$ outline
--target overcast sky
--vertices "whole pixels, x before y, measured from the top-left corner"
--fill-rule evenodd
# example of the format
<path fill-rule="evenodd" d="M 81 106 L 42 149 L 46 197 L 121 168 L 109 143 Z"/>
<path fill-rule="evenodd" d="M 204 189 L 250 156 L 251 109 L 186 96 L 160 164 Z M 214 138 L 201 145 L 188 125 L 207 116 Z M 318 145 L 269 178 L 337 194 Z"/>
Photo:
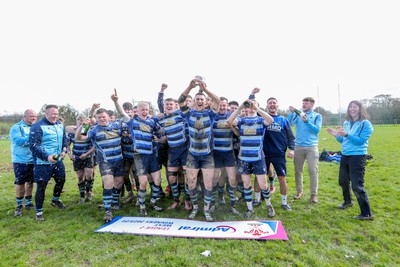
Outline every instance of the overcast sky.
<path fill-rule="evenodd" d="M 52 1 L 0 1 L 0 87 L 2 94 L 0 101 L 0 114 L 20 112 L 28 108 L 38 110 L 45 104 L 70 105 L 81 111 L 96 102 L 108 109 L 113 107 L 110 97 L 116 87 L 122 102 L 134 100 L 145 100 L 155 103 L 161 83 L 169 84 L 165 96 L 177 98 L 195 75 L 203 75 L 210 90 L 231 100 L 244 101 L 254 87 L 262 88 L 256 99 L 264 106 L 267 98 L 273 96 L 277 98 L 281 108 L 287 109 L 289 105 L 301 106 L 302 97 L 311 96 L 317 100 L 316 104 L 336 113 L 339 107 L 345 108 L 352 99 L 371 98 L 379 94 L 390 94 L 394 97 L 400 97 L 400 46 L 399 29 L 400 21 L 398 1 L 353 1 L 349 0 L 321 1 L 298 0 L 294 1 L 179 0 L 150 1 Z"/>

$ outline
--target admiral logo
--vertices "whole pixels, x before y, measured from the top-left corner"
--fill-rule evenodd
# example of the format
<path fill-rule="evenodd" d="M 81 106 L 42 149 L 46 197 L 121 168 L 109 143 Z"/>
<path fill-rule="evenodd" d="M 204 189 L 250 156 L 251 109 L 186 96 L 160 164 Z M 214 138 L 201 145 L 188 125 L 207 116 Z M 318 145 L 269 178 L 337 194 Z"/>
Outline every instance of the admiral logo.
<path fill-rule="evenodd" d="M 236 232 L 236 229 L 234 227 L 223 225 L 220 226 L 212 227 L 199 227 L 185 226 L 181 226 L 177 229 L 179 230 L 194 231 L 215 232 L 219 231 L 227 233 L 232 233 Z"/>

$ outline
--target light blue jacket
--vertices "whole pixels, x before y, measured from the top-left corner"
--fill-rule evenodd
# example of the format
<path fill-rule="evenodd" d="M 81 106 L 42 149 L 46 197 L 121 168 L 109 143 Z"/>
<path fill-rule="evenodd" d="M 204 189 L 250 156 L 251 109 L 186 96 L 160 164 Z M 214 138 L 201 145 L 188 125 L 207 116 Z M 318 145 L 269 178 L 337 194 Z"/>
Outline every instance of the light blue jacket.
<path fill-rule="evenodd" d="M 32 125 L 29 138 L 30 148 L 32 152 L 34 159 L 34 165 L 46 165 L 57 164 L 48 161 L 48 156 L 52 154 L 59 155 L 67 145 L 67 140 L 64 127 L 62 123 L 58 121 L 55 123 L 51 123 L 45 117 Z"/>
<path fill-rule="evenodd" d="M 288 120 L 291 126 L 295 125 L 296 129 L 296 133 L 295 144 L 296 146 L 300 146 L 309 147 L 318 145 L 318 135 L 322 125 L 322 117 L 319 113 L 312 111 L 306 112 L 308 120 L 306 123 L 295 113 L 289 113 Z"/>
<path fill-rule="evenodd" d="M 15 163 L 29 164 L 33 164 L 33 158 L 32 153 L 29 147 L 29 138 L 30 130 L 31 126 L 26 124 L 22 119 L 21 121 L 17 123 L 12 126 L 9 133 L 11 141 L 11 150 L 12 162 Z"/>
<path fill-rule="evenodd" d="M 348 135 L 347 137 L 339 136 L 336 137 L 337 141 L 342 144 L 342 154 L 346 156 L 357 155 L 368 155 L 367 147 L 368 149 L 368 140 L 373 132 L 373 128 L 371 123 L 367 120 L 362 121 L 356 121 L 352 126 L 350 121 L 345 121 L 343 125 L 343 129 Z"/>

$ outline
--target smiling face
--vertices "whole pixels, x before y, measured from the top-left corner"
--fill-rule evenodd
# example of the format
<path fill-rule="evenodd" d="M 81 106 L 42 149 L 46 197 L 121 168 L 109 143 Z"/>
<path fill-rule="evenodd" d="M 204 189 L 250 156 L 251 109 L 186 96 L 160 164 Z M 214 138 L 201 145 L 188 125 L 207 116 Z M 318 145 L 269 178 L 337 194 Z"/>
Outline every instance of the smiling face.
<path fill-rule="evenodd" d="M 314 102 L 313 102 L 309 100 L 303 100 L 302 105 L 302 109 L 304 112 L 308 112 L 312 110 L 314 105 Z"/>
<path fill-rule="evenodd" d="M 277 100 L 273 98 L 270 98 L 267 102 L 267 109 L 269 113 L 273 115 L 277 115 L 279 106 Z"/>
<path fill-rule="evenodd" d="M 145 102 L 140 102 L 137 107 L 137 112 L 138 116 L 142 119 L 146 119 L 148 117 L 149 113 L 149 104 Z"/>
<path fill-rule="evenodd" d="M 348 112 L 351 117 L 353 120 L 354 121 L 358 120 L 358 119 L 360 115 L 360 108 L 357 104 L 352 102 L 352 104 L 351 102 L 348 108 Z"/>
<path fill-rule="evenodd" d="M 172 100 L 166 100 L 164 104 L 164 112 L 167 114 L 171 114 L 176 108 L 176 103 Z"/>
<path fill-rule="evenodd" d="M 197 94 L 195 97 L 194 101 L 196 109 L 200 111 L 204 110 L 205 108 L 206 102 L 206 98 L 204 94 Z"/>
<path fill-rule="evenodd" d="M 24 122 L 28 125 L 30 125 L 34 124 L 37 120 L 37 113 L 35 111 L 31 110 L 26 110 L 23 117 Z"/>
<path fill-rule="evenodd" d="M 225 114 L 227 112 L 228 108 L 228 104 L 227 100 L 223 99 L 225 100 L 221 100 L 219 106 L 219 113 L 221 114 Z"/>
<path fill-rule="evenodd" d="M 231 104 L 229 107 L 229 111 L 232 113 L 236 110 L 238 109 L 238 105 L 234 104 Z"/>
<path fill-rule="evenodd" d="M 105 112 L 97 113 L 97 121 L 100 126 L 107 126 L 109 124 L 110 118 L 108 113 L 106 112 L 108 111 L 103 111 Z"/>
<path fill-rule="evenodd" d="M 49 122 L 54 123 L 56 123 L 59 117 L 59 115 L 58 108 L 54 107 L 53 107 L 46 109 L 46 118 Z"/>

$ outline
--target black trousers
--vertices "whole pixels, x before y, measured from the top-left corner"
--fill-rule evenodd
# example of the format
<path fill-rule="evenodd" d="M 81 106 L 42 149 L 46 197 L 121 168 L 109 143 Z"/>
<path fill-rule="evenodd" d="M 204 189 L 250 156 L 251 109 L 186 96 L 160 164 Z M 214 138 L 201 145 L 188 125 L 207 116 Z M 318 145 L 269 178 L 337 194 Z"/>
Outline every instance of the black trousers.
<path fill-rule="evenodd" d="M 339 184 L 342 188 L 344 200 L 347 204 L 348 203 L 352 202 L 352 197 L 350 189 L 350 181 L 351 183 L 351 187 L 357 199 L 360 209 L 362 216 L 372 216 L 370 208 L 369 200 L 364 186 L 364 180 L 366 161 L 366 155 L 360 155 L 348 156 L 342 155 L 341 158 L 339 174 Z"/>
<path fill-rule="evenodd" d="M 45 193 L 48 183 L 48 181 L 45 182 L 43 181 L 39 182 L 37 182 L 37 184 L 35 196 L 35 201 L 36 209 L 37 211 L 41 211 L 43 207 L 43 205 L 45 198 Z M 53 195 L 54 197 L 58 197 L 61 195 L 62 191 L 65 181 L 65 177 L 54 177 L 55 183 L 53 191 Z"/>

